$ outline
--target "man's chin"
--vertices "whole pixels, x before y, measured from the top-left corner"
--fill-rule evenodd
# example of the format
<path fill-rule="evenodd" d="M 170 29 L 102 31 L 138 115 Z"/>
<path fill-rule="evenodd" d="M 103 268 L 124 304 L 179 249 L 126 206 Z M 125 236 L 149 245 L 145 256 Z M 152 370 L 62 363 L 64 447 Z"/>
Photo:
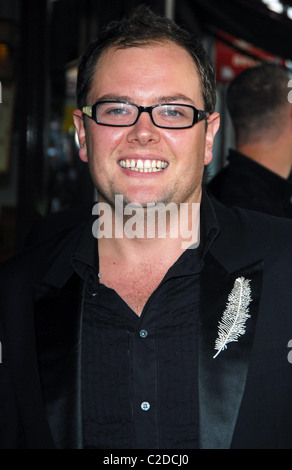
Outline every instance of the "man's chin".
<path fill-rule="evenodd" d="M 161 203 L 166 205 L 172 201 L 172 194 L 156 193 L 153 191 L 136 191 L 130 192 L 118 190 L 115 192 L 111 192 L 111 194 L 106 194 L 102 191 L 97 190 L 98 194 L 98 202 L 108 203 L 114 210 L 118 200 L 119 208 L 122 202 L 123 207 L 136 208 L 142 208 L 146 209 L 154 205 Z"/>

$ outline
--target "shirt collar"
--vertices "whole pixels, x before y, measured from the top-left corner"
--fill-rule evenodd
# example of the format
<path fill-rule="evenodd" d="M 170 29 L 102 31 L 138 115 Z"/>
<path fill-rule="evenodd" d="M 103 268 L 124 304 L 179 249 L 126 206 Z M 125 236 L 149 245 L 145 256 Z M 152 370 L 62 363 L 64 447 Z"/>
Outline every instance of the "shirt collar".
<path fill-rule="evenodd" d="M 94 221 L 96 217 L 92 217 L 88 223 L 84 227 L 83 231 L 82 231 L 77 244 L 75 250 L 72 255 L 71 260 L 71 265 L 72 267 L 83 280 L 88 266 L 98 274 L 98 250 L 97 239 L 93 236 L 92 228 Z"/>

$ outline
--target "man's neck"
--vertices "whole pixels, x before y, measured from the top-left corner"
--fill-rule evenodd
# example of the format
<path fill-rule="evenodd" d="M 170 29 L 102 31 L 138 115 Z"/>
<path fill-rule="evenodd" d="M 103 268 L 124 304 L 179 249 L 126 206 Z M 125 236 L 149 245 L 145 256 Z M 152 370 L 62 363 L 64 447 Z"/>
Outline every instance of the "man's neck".
<path fill-rule="evenodd" d="M 104 236 L 99 239 L 99 256 L 104 259 L 113 259 L 116 263 L 136 266 L 144 260 L 152 262 L 154 266 L 163 265 L 169 267 L 188 248 L 192 245 L 196 246 L 199 242 L 200 232 L 200 203 L 182 205 L 177 210 L 172 206 L 176 210 L 171 210 L 171 214 L 163 208 L 162 212 L 154 209 L 147 212 L 146 208 L 143 215 L 124 218 L 122 222 L 116 218 L 113 212 L 111 220 L 105 223 L 112 223 L 112 236 L 108 237 Z"/>

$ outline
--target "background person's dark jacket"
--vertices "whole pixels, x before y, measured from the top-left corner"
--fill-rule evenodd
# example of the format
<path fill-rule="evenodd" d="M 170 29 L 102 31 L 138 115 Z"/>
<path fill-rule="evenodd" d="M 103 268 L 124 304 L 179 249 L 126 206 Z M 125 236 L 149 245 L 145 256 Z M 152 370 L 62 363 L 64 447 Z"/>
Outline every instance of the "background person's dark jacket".
<path fill-rule="evenodd" d="M 235 206 L 252 210 L 263 212 L 271 215 L 288 218 L 292 218 L 292 185 L 290 181 L 283 178 L 246 156 L 234 150 L 230 150 L 228 158 L 228 163 L 208 184 L 208 191 L 219 201 L 223 204 L 229 207 Z"/>

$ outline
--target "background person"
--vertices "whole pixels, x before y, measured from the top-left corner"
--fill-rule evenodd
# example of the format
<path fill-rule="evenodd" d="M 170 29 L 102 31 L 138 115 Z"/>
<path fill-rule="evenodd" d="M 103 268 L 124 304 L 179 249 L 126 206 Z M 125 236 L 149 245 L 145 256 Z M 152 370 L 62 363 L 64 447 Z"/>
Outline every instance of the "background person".
<path fill-rule="evenodd" d="M 287 71 L 277 66 L 266 64 L 245 70 L 231 82 L 227 90 L 227 105 L 235 131 L 236 149 L 231 149 L 227 158 L 228 164 L 209 182 L 208 187 L 211 193 L 220 201 L 228 206 L 237 206 L 264 212 L 272 215 L 290 218 L 292 217 L 292 185 L 289 179 L 292 166 L 292 105 L 288 100 L 288 88 L 289 75 Z"/>

